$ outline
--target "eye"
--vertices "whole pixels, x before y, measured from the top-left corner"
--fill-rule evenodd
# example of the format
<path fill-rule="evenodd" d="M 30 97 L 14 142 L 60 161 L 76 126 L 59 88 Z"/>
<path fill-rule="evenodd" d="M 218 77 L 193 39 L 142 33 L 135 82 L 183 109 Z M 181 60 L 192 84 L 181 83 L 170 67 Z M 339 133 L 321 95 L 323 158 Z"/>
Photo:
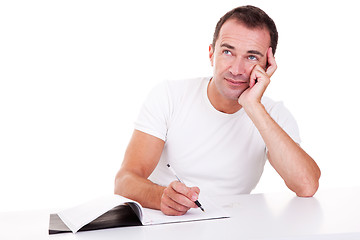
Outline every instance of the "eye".
<path fill-rule="evenodd" d="M 248 59 L 254 61 L 258 60 L 258 58 L 256 56 L 252 55 L 248 56 Z"/>
<path fill-rule="evenodd" d="M 222 52 L 226 55 L 231 55 L 231 52 L 229 50 L 225 50 Z"/>

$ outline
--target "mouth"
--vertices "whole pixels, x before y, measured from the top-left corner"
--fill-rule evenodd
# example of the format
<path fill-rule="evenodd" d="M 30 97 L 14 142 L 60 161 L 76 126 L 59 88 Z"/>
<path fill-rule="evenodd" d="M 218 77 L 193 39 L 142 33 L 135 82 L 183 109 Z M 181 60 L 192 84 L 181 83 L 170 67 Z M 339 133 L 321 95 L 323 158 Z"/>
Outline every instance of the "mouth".
<path fill-rule="evenodd" d="M 235 86 L 241 86 L 248 85 L 248 82 L 246 81 L 240 81 L 227 78 L 224 78 L 230 85 Z"/>

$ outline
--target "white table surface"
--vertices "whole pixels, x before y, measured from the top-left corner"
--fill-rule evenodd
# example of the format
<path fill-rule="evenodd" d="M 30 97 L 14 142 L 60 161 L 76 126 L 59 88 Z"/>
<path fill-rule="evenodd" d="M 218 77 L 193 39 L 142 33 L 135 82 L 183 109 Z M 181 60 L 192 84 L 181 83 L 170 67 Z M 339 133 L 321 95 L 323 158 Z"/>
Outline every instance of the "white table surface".
<path fill-rule="evenodd" d="M 291 193 L 251 194 L 213 198 L 215 201 L 230 213 L 232 218 L 181 223 L 147 226 L 127 227 L 93 231 L 85 232 L 48 235 L 49 211 L 7 212 L 0 213 L 0 240 L 15 239 L 52 239 L 56 240 L 61 239 L 93 240 L 104 239 L 162 239 L 166 237 L 173 240 L 194 239 L 266 239 L 270 240 L 277 239 L 305 239 L 310 240 L 347 239 L 351 240 L 360 239 L 360 188 L 325 189 L 320 189 L 313 198 L 300 198 Z"/>

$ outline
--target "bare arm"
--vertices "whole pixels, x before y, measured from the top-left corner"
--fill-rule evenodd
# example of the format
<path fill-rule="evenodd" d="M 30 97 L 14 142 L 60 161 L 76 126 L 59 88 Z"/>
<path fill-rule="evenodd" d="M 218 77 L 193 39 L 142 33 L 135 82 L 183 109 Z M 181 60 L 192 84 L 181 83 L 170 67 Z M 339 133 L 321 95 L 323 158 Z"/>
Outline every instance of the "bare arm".
<path fill-rule="evenodd" d="M 199 192 L 199 188 L 188 188 L 183 184 L 176 181 L 170 184 L 168 187 L 160 186 L 147 179 L 153 171 L 158 163 L 165 144 L 163 140 L 137 130 L 135 130 L 125 154 L 125 156 L 121 167 L 116 176 L 115 183 L 115 194 L 121 195 L 134 200 L 140 203 L 144 207 L 162 210 L 166 215 L 181 215 L 187 212 L 192 207 L 197 207 L 193 201 L 197 200 Z"/>
<path fill-rule="evenodd" d="M 147 179 L 155 168 L 160 158 L 165 143 L 160 139 L 139 131 L 135 130 L 126 151 L 122 165 L 116 176 L 115 183 L 115 194 L 121 195 L 139 202 L 142 206 L 156 209 L 160 209 L 160 201 L 162 193 L 165 187 L 158 186 Z"/>
<path fill-rule="evenodd" d="M 316 192 L 319 186 L 320 170 L 314 160 L 297 144 L 290 138 L 287 134 L 271 117 L 267 112 L 261 102 L 261 98 L 267 87 L 270 82 L 270 78 L 277 68 L 273 54 L 270 47 L 267 54 L 269 66 L 266 71 L 261 66 L 257 65 L 253 68 L 250 78 L 250 87 L 240 96 L 239 101 L 252 121 L 259 131 L 268 149 L 268 158 L 271 164 L 283 179 L 288 187 L 299 196 L 306 197 L 313 196 Z"/>
<path fill-rule="evenodd" d="M 319 186 L 320 170 L 315 162 L 298 144 L 294 142 L 282 128 L 272 119 L 263 106 L 257 105 L 248 110 L 248 113 L 261 134 L 268 149 L 268 158 L 270 163 L 283 179 L 286 185 L 299 196 L 304 197 L 309 197 L 314 195 Z"/>

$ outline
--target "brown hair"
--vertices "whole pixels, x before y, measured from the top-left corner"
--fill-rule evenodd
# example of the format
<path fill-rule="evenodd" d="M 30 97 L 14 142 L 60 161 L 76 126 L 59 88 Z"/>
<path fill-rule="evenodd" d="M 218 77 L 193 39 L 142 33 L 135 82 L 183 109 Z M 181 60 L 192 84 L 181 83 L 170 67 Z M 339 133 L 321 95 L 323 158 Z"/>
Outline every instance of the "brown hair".
<path fill-rule="evenodd" d="M 274 22 L 264 11 L 259 8 L 252 6 L 248 5 L 246 6 L 242 6 L 234 9 L 228 12 L 222 17 L 221 17 L 216 26 L 215 31 L 213 37 L 213 41 L 212 45 L 215 50 L 215 44 L 217 40 L 222 26 L 227 20 L 231 19 L 235 19 L 242 23 L 249 28 L 261 28 L 266 27 L 270 34 L 271 41 L 270 45 L 272 49 L 274 55 L 275 53 L 278 41 L 278 33 Z"/>

